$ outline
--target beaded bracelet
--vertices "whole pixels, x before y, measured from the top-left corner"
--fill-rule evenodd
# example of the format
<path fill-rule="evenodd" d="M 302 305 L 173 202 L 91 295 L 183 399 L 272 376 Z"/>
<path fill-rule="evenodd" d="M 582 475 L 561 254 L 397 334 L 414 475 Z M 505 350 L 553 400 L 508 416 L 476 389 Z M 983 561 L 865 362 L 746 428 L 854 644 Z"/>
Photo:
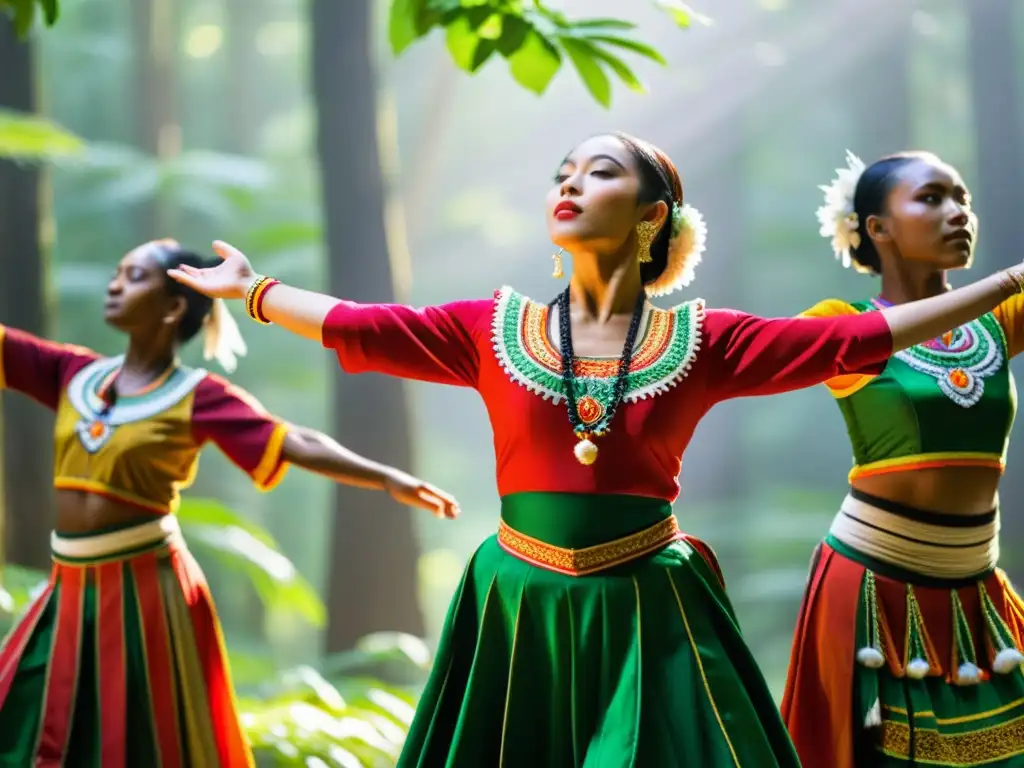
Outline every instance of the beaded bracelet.
<path fill-rule="evenodd" d="M 259 276 L 253 281 L 248 290 L 246 296 L 246 309 L 247 313 L 252 319 L 261 324 L 270 324 L 270 320 L 266 318 L 262 310 L 263 301 L 268 290 L 275 285 L 280 284 L 278 280 L 265 276 Z"/>

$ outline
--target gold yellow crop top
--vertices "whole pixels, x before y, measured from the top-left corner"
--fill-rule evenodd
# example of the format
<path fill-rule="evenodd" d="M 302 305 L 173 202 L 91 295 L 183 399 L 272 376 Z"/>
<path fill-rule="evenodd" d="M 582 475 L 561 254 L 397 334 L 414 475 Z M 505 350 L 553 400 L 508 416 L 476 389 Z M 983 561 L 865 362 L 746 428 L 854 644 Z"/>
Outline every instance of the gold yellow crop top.
<path fill-rule="evenodd" d="M 251 396 L 215 375 L 176 364 L 145 392 L 110 403 L 103 395 L 119 368 L 123 358 L 102 358 L 87 349 L 44 341 L 23 332 L 0 326 L 0 388 L 19 391 L 56 411 L 54 487 L 99 494 L 161 514 L 174 512 L 179 502 L 179 492 L 193 481 L 202 445 L 211 440 L 263 490 L 270 490 L 283 476 L 287 467 L 281 455 L 287 427 L 269 415 Z"/>
<path fill-rule="evenodd" d="M 1016 387 L 1007 362 L 1024 347 L 1024 296 L 1017 296 L 1001 304 L 994 311 L 960 327 L 944 337 L 895 354 L 880 374 L 847 374 L 826 382 L 843 413 L 854 454 L 854 465 L 849 479 L 885 473 L 948 466 L 985 466 L 1002 471 L 1016 409 Z M 849 304 L 838 300 L 826 300 L 803 314 L 816 317 L 871 312 L 886 306 L 880 299 Z"/>

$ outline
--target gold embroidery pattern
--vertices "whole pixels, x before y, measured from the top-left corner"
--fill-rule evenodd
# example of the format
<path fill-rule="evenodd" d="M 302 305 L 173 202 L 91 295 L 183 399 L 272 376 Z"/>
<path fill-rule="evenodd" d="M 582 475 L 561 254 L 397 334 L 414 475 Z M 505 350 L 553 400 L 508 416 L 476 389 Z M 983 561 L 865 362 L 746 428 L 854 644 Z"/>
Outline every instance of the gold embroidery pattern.
<path fill-rule="evenodd" d="M 881 751 L 891 757 L 941 765 L 966 767 L 982 765 L 1024 754 L 1024 717 L 1019 717 L 1008 722 L 986 729 L 954 734 L 944 734 L 936 730 L 918 728 L 913 730 L 914 752 L 912 756 L 910 751 L 912 730 L 908 724 L 885 721 L 882 726 Z"/>
<path fill-rule="evenodd" d="M 554 373 L 561 374 L 561 356 L 554 348 L 547 333 L 549 310 L 547 305 L 528 302 L 522 320 L 522 336 L 526 352 L 541 365 Z M 658 361 L 670 345 L 675 319 L 673 313 L 656 308 L 651 313 L 647 331 L 630 364 L 630 373 L 645 369 Z M 580 359 L 577 363 L 576 375 L 581 377 L 602 378 L 613 378 L 618 374 L 619 359 Z"/>
<path fill-rule="evenodd" d="M 499 521 L 498 540 L 503 549 L 525 561 L 546 569 L 569 575 L 580 576 L 598 572 L 630 561 L 656 551 L 682 536 L 675 517 L 671 516 L 639 532 L 616 540 L 580 549 L 558 547 L 520 533 L 503 522 Z"/>

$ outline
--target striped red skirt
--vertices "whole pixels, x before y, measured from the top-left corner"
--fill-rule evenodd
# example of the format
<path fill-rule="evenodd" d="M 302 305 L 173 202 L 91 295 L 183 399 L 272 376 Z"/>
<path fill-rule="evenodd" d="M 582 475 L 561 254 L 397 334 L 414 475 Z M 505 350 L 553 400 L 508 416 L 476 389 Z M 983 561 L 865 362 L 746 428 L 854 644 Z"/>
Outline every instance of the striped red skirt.
<path fill-rule="evenodd" d="M 847 505 L 814 557 L 795 636 L 782 713 L 805 768 L 902 768 L 906 766 L 1024 768 L 1024 603 L 1001 570 L 990 565 L 973 573 L 926 573 L 938 563 L 952 570 L 971 570 L 972 539 L 990 548 L 990 564 L 998 550 L 990 537 L 999 528 L 995 516 L 983 524 L 970 518 L 950 518 L 946 527 L 936 522 L 942 517 L 859 495 L 860 503 Z M 897 565 L 884 553 L 907 547 L 913 538 L 917 562 Z M 909 515 L 930 521 L 923 524 Z"/>
<path fill-rule="evenodd" d="M 126 529 L 78 538 L 53 535 L 53 568 L 48 585 L 0 647 L 0 765 L 62 766 L 69 758 L 75 765 L 117 768 L 156 766 L 163 768 L 253 766 L 253 757 L 238 717 L 220 626 L 204 576 L 182 542 L 176 519 L 168 516 Z"/>

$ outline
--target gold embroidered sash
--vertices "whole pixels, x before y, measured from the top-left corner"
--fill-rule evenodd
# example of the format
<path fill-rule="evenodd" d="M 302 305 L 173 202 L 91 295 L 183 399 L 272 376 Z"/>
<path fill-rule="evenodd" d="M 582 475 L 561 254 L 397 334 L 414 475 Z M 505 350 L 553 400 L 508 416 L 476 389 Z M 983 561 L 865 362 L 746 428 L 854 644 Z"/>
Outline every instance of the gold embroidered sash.
<path fill-rule="evenodd" d="M 509 553 L 535 566 L 572 576 L 580 576 L 596 573 L 631 561 L 659 550 L 682 537 L 676 518 L 670 516 L 645 529 L 615 540 L 580 549 L 574 549 L 555 546 L 531 537 L 517 531 L 503 521 L 499 521 L 498 538 L 500 546 Z"/>

